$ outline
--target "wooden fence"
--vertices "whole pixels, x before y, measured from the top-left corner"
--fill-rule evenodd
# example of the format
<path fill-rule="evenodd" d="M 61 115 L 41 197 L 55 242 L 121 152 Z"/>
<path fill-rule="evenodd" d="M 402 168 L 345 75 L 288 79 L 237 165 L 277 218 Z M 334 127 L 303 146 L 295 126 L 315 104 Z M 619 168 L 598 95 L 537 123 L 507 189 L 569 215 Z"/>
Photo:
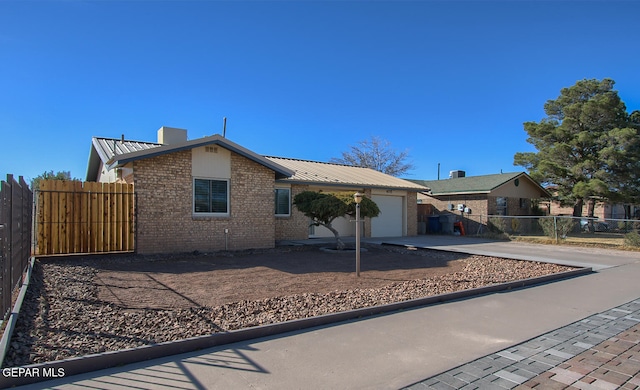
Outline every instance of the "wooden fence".
<path fill-rule="evenodd" d="M 36 255 L 47 255 L 85 253 L 124 252 L 135 250 L 135 198 L 132 184 L 49 180 L 42 180 L 36 194 Z"/>
<path fill-rule="evenodd" d="M 31 254 L 33 194 L 21 176 L 17 182 L 12 175 L 7 175 L 7 180 L 0 183 L 0 320 L 5 320 L 11 309 L 13 291 L 22 285 L 23 274 L 27 268 Z"/>

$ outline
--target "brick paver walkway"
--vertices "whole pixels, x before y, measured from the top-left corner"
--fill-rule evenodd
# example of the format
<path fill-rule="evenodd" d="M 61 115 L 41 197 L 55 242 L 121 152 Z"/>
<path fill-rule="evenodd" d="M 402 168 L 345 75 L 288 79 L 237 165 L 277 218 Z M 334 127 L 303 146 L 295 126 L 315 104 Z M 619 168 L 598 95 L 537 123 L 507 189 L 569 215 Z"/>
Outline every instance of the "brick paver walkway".
<path fill-rule="evenodd" d="M 598 389 L 640 389 L 640 298 L 605 312 L 594 315 L 521 344 L 482 358 L 420 382 L 406 388 L 411 390 L 442 389 Z"/>

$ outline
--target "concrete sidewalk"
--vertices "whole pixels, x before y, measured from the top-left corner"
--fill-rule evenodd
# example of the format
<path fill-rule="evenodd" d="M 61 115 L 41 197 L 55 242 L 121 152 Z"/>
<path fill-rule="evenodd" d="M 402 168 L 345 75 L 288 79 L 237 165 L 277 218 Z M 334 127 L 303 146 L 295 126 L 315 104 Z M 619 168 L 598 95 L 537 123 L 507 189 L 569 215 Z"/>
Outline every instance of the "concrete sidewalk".
<path fill-rule="evenodd" d="M 431 378 L 467 363 L 504 350 L 565 326 L 628 303 L 640 298 L 640 253 L 477 240 L 461 237 L 425 236 L 396 239 L 378 239 L 371 241 L 436 249 L 452 250 L 514 258 L 537 259 L 561 263 L 593 266 L 598 271 L 588 275 L 504 293 L 497 293 L 323 327 L 209 349 L 51 381 L 24 388 L 111 389 L 126 387 L 164 389 L 239 389 L 251 388 L 274 389 L 397 389 L 411 385 L 426 386 L 425 378 Z M 361 260 L 366 261 L 366 251 Z"/>
<path fill-rule="evenodd" d="M 640 299 L 597 314 L 502 351 L 486 356 L 417 383 L 405 389 L 410 390 L 449 389 L 515 388 L 519 390 L 572 388 L 577 389 L 637 389 L 640 384 Z"/>

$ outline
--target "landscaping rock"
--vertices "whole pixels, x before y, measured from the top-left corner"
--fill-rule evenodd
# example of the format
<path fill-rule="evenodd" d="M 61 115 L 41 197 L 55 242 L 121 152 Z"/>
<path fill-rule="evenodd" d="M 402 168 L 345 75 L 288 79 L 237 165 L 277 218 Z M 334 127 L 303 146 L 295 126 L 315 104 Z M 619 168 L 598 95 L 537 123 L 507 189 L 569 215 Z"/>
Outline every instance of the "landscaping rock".
<path fill-rule="evenodd" d="M 559 265 L 476 256 L 470 256 L 460 259 L 460 255 L 454 255 L 460 263 L 450 272 L 439 271 L 430 276 L 415 280 L 386 280 L 382 286 L 379 280 L 370 280 L 377 287 L 344 289 L 329 291 L 314 291 L 257 298 L 256 291 L 252 291 L 252 299 L 242 299 L 211 306 L 194 304 L 190 307 L 161 308 L 153 307 L 132 307 L 99 298 L 99 288 L 108 288 L 100 279 L 106 263 L 111 270 L 124 265 L 168 260 L 162 257 L 135 259 L 126 256 L 122 261 L 83 259 L 60 261 L 36 261 L 33 278 L 24 303 L 4 366 L 18 366 L 123 349 L 221 332 L 385 304 L 566 271 L 571 268 Z M 298 249 L 284 248 L 283 252 L 273 251 L 274 256 L 293 255 L 301 256 Z M 395 255 L 415 256 L 417 251 L 383 249 Z M 431 251 L 417 255 L 446 258 L 447 254 Z M 225 253 L 222 257 L 231 262 L 236 255 Z M 166 292 L 158 290 L 155 299 L 161 300 Z M 190 255 L 202 261 L 205 254 Z M 367 280 L 359 281 L 361 286 L 367 286 Z M 384 250 L 370 247 L 369 252 Z M 386 274 L 375 273 L 377 279 Z M 182 296 L 188 293 L 178 291 Z"/>

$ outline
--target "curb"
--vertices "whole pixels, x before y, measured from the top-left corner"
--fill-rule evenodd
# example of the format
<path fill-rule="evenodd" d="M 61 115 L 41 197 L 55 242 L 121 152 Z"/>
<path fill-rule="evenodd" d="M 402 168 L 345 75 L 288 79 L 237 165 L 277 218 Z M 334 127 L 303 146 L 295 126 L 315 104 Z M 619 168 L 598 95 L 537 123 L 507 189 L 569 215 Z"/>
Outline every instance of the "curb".
<path fill-rule="evenodd" d="M 76 375 L 103 369 L 159 358 L 165 357 L 248 340 L 273 336 L 288 332 L 297 331 L 352 320 L 408 309 L 456 300 L 466 299 L 480 295 L 526 287 L 584 275 L 594 271 L 589 267 L 554 274 L 443 294 L 372 307 L 295 320 L 220 333 L 122 350 L 89 355 L 74 358 L 42 363 L 2 370 L 0 377 L 0 388 L 10 387 L 36 383 L 57 378 Z M 13 374 L 10 369 L 23 370 L 21 375 Z M 56 377 L 59 372 L 63 374 Z"/>
<path fill-rule="evenodd" d="M 23 275 L 23 283 L 20 289 L 18 296 L 8 319 L 6 320 L 7 324 L 2 334 L 0 341 L 0 368 L 3 365 L 5 357 L 10 345 L 10 341 L 13 334 L 14 329 L 17 322 L 21 307 L 25 297 L 29 285 L 31 281 L 31 275 L 34 267 L 35 257 L 30 257 L 25 275 Z"/>

